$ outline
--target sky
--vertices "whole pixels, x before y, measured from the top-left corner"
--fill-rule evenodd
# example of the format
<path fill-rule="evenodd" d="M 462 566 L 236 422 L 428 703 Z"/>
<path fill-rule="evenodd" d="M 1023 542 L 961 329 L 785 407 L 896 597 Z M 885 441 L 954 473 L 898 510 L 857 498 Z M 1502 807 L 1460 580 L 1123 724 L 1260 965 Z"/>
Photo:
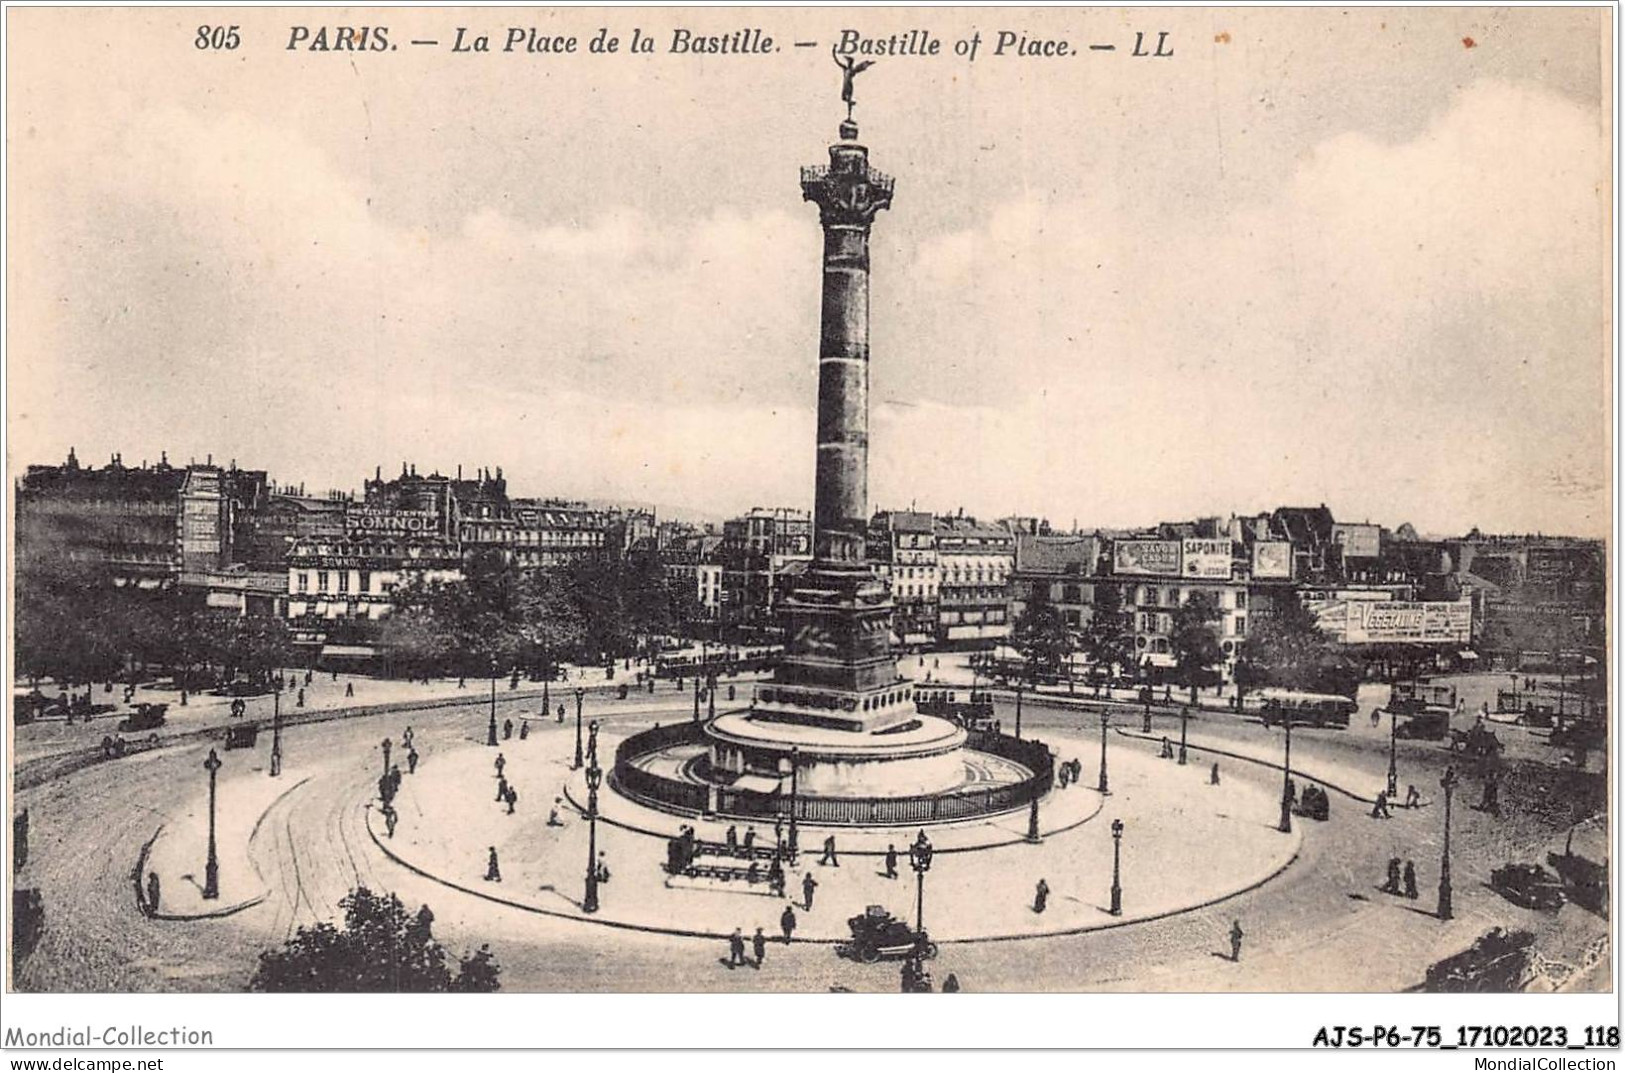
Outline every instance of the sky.
<path fill-rule="evenodd" d="M 323 26 L 321 9 L 235 11 L 244 44 L 230 53 L 192 47 L 207 10 L 8 10 L 8 457 L 11 470 L 60 457 L 236 461 L 311 489 L 355 488 L 375 470 L 502 467 L 513 493 L 649 501 L 725 516 L 755 506 L 811 506 L 821 241 L 815 208 L 799 198 L 798 167 L 823 162 L 843 109 L 828 46 L 844 27 L 875 36 L 919 26 L 945 42 L 939 57 L 883 57 L 856 81 L 857 117 L 874 166 L 897 177 L 896 197 L 872 233 L 871 504 L 1114 526 L 1326 502 L 1337 517 L 1450 534 L 1469 530 L 1607 535 L 1611 514 L 1608 9 L 1357 10 L 366 11 L 397 49 L 356 54 L 285 49 L 292 25 Z M 501 38 L 508 25 L 578 34 L 653 35 L 656 55 L 450 54 L 455 26 Z M 782 47 L 769 55 L 677 56 L 663 51 L 677 25 L 705 34 L 759 26 Z M 1078 55 L 1052 59 L 990 55 L 998 29 L 1068 40 Z M 1172 57 L 1132 57 L 1135 32 L 1167 32 Z M 973 62 L 951 54 L 973 31 L 984 39 Z"/>

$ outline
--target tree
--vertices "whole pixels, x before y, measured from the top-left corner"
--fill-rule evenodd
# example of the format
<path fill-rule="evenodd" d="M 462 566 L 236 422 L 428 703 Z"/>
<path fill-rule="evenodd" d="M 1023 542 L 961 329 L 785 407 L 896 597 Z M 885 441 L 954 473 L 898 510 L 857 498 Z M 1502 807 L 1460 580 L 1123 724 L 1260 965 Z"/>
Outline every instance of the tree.
<path fill-rule="evenodd" d="M 1025 677 L 1030 679 L 1040 675 L 1057 676 L 1074 649 L 1073 633 L 1060 610 L 1049 601 L 1048 594 L 1041 589 L 1035 588 L 1033 597 L 1015 623 L 1012 633 L 1012 644 L 1021 654 L 1025 664 Z"/>
<path fill-rule="evenodd" d="M 1174 609 L 1172 616 L 1172 630 L 1169 641 L 1178 680 L 1190 690 L 1190 703 L 1195 706 L 1198 687 L 1205 683 L 1211 669 L 1223 663 L 1224 657 L 1214 626 L 1221 617 L 1216 601 L 1210 594 L 1198 591 L 1190 594 L 1184 602 Z"/>
<path fill-rule="evenodd" d="M 1078 646 L 1097 667 L 1105 667 L 1109 673 L 1115 665 L 1127 665 L 1132 658 L 1131 642 L 1126 627 L 1121 588 L 1112 583 L 1097 583 L 1094 587 L 1094 600 L 1089 621 L 1077 636 Z"/>
<path fill-rule="evenodd" d="M 487 945 L 458 959 L 458 972 L 451 972 L 448 952 L 432 936 L 433 915 L 425 905 L 417 914 L 409 914 L 397 896 L 375 894 L 363 885 L 352 890 L 339 904 L 345 913 L 342 929 L 326 921 L 300 929 L 279 949 L 262 952 L 248 990 L 258 992 L 493 992 L 499 989 L 500 969 Z"/>
<path fill-rule="evenodd" d="M 1245 671 L 1238 667 L 1238 679 L 1245 678 L 1248 686 L 1267 684 L 1298 691 L 1311 691 L 1321 684 L 1329 670 L 1336 662 L 1329 637 L 1320 627 L 1317 616 L 1294 594 L 1286 594 L 1276 606 L 1272 615 L 1252 618 L 1254 625 L 1246 644 Z"/>

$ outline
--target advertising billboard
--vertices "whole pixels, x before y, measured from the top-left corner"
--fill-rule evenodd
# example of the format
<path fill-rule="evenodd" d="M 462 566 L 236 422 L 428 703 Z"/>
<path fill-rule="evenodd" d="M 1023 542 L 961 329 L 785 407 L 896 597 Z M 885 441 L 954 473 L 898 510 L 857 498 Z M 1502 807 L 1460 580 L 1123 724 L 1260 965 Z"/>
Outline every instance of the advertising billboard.
<path fill-rule="evenodd" d="M 1259 541 L 1254 544 L 1252 560 L 1252 577 L 1262 579 L 1291 579 L 1293 571 L 1293 561 L 1292 546 L 1289 541 Z"/>
<path fill-rule="evenodd" d="M 365 507 L 350 507 L 345 512 L 346 529 L 354 539 L 382 536 L 394 537 L 405 536 L 426 536 L 439 535 L 442 531 L 439 515 L 430 512 L 389 510 Z"/>
<path fill-rule="evenodd" d="M 1182 563 L 1181 576 L 1191 578 L 1229 580 L 1232 575 L 1232 545 L 1229 539 L 1206 539 L 1188 538 L 1182 541 Z"/>
<path fill-rule="evenodd" d="M 1390 643 L 1439 644 L 1465 644 L 1471 641 L 1471 600 L 1418 602 L 1399 601 L 1339 600 L 1314 607 L 1320 627 L 1345 644 Z"/>
<path fill-rule="evenodd" d="M 1115 542 L 1113 554 L 1113 572 L 1119 575 L 1155 576 L 1176 576 L 1180 575 L 1181 555 L 1181 542 L 1176 540 L 1128 540 Z"/>
<path fill-rule="evenodd" d="M 1380 556 L 1381 546 L 1380 527 L 1372 524 L 1354 524 L 1338 523 L 1333 525 L 1333 541 L 1342 547 L 1344 558 L 1375 558 Z"/>

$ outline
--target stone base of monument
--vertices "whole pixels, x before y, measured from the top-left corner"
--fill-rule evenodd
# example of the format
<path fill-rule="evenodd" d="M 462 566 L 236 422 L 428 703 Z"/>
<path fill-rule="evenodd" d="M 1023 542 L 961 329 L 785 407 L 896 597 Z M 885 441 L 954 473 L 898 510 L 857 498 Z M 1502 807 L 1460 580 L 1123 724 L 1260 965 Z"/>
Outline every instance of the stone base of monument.
<path fill-rule="evenodd" d="M 644 806 L 680 816 L 714 816 L 762 823 L 787 822 L 793 812 L 798 823 L 819 826 L 907 827 L 956 822 L 1028 809 L 1035 796 L 1042 799 L 1053 786 L 1053 758 L 1043 743 L 964 729 L 939 717 L 917 716 L 873 732 L 776 721 L 754 709 L 720 715 L 708 723 L 684 723 L 637 733 L 618 744 L 610 780 L 615 791 Z"/>

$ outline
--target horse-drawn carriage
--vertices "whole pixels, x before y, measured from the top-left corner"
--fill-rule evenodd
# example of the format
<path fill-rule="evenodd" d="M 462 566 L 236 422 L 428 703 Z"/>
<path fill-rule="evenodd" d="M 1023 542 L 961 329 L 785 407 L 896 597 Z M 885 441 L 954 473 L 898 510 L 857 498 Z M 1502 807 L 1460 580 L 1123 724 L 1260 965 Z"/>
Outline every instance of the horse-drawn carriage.
<path fill-rule="evenodd" d="M 1329 798 L 1325 790 L 1318 786 L 1312 785 L 1305 787 L 1292 808 L 1293 813 L 1301 817 L 1322 821 L 1329 821 Z"/>
<path fill-rule="evenodd" d="M 917 932 L 902 921 L 892 916 L 883 906 L 869 904 L 863 914 L 848 919 L 852 938 L 843 951 L 855 959 L 867 963 L 873 963 L 884 958 L 893 959 L 917 956 L 925 960 L 937 957 L 938 948 L 924 931 Z"/>

